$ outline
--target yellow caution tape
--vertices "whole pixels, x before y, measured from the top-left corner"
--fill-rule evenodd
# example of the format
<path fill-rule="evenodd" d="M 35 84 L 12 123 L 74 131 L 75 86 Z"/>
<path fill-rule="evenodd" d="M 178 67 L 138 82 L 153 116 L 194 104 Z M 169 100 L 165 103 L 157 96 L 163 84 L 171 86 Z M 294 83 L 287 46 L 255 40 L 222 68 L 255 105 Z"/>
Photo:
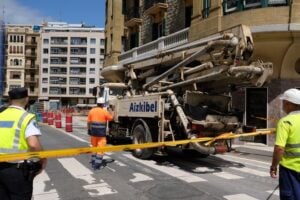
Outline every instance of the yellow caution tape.
<path fill-rule="evenodd" d="M 208 137 L 193 139 L 173 141 L 162 142 L 148 143 L 138 144 L 118 145 L 114 146 L 96 147 L 85 147 L 81 148 L 63 149 L 40 151 L 23 153 L 7 154 L 0 155 L 0 162 L 6 162 L 20 160 L 24 160 L 32 158 L 47 158 L 62 157 L 73 156 L 82 154 L 86 154 L 98 152 L 107 152 L 122 151 L 138 149 L 149 148 L 161 147 L 166 146 L 174 146 L 186 144 L 190 143 L 201 142 L 214 141 L 222 139 L 230 139 L 234 138 L 251 136 L 260 135 L 265 135 L 270 134 L 274 131 L 271 129 L 266 129 L 259 131 L 250 133 L 236 134 L 231 133 L 222 135 L 215 138 Z"/>

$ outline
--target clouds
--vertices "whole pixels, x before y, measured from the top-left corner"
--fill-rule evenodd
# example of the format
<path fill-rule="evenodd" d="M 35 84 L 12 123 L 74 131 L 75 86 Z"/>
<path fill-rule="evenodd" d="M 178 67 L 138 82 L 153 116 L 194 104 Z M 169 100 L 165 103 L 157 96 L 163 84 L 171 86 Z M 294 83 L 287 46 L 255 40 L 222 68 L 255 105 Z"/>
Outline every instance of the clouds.
<path fill-rule="evenodd" d="M 45 16 L 37 10 L 31 8 L 23 4 L 16 0 L 0 0 L 1 18 L 2 18 L 3 14 L 2 16 L 3 5 L 5 8 L 5 19 L 6 23 L 15 24 L 41 24 L 42 20 L 50 21 L 54 20 L 50 17 Z M 22 1 L 25 2 L 27 1 Z"/>

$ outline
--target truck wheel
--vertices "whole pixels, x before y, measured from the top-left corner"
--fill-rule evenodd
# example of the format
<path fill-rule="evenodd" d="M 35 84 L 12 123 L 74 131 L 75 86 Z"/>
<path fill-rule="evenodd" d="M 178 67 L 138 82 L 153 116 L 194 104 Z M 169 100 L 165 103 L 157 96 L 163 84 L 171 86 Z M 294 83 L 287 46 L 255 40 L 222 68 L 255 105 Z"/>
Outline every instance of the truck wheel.
<path fill-rule="evenodd" d="M 133 129 L 133 144 L 139 144 L 152 142 L 152 137 L 150 131 L 147 125 L 137 124 Z M 132 152 L 135 157 L 142 159 L 148 159 L 153 155 L 154 151 L 154 149 L 152 148 L 149 148 L 145 149 L 136 149 Z M 147 127 L 145 127 L 146 125 Z"/>

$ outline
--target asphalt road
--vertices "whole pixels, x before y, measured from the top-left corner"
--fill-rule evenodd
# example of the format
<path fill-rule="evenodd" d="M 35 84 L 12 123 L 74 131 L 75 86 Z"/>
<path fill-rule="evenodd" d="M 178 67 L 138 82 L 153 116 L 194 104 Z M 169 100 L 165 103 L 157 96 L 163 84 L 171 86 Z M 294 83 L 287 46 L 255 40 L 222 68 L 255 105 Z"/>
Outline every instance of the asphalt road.
<path fill-rule="evenodd" d="M 278 184 L 278 180 L 274 180 L 269 177 L 268 173 L 271 157 L 252 153 L 246 153 L 234 152 L 223 155 L 210 156 L 206 158 L 198 158 L 187 156 L 177 149 L 170 149 L 167 156 L 161 157 L 157 156 L 150 160 L 140 160 L 133 157 L 130 152 L 107 153 L 105 157 L 107 164 L 105 168 L 99 171 L 93 171 L 89 164 L 89 155 L 83 155 L 72 157 L 49 159 L 47 168 L 43 173 L 36 177 L 34 184 L 34 200 L 85 200 L 94 199 L 117 200 L 162 200 L 166 199 L 181 200 L 218 200 L 222 199 L 233 200 L 279 200 L 278 190 L 275 190 Z M 89 145 L 89 139 L 84 128 L 78 129 L 72 133 L 66 133 L 43 124 L 41 128 L 43 135 L 41 139 L 45 149 L 57 149 L 81 147 L 85 147 Z"/>

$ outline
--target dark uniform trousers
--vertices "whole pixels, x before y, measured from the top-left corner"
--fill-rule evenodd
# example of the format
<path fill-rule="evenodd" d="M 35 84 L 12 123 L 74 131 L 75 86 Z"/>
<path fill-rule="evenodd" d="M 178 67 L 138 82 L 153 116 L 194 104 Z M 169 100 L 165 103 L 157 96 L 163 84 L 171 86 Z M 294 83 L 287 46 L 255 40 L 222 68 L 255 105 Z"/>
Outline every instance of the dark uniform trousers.
<path fill-rule="evenodd" d="M 300 173 L 297 172 L 286 168 L 280 165 L 279 174 L 280 195 L 280 199 L 283 200 L 300 200 Z"/>
<path fill-rule="evenodd" d="M 30 180 L 26 179 L 24 175 L 23 164 L 11 163 L 0 163 L 0 199 L 3 200 L 31 200 L 33 188 L 33 180 Z"/>

